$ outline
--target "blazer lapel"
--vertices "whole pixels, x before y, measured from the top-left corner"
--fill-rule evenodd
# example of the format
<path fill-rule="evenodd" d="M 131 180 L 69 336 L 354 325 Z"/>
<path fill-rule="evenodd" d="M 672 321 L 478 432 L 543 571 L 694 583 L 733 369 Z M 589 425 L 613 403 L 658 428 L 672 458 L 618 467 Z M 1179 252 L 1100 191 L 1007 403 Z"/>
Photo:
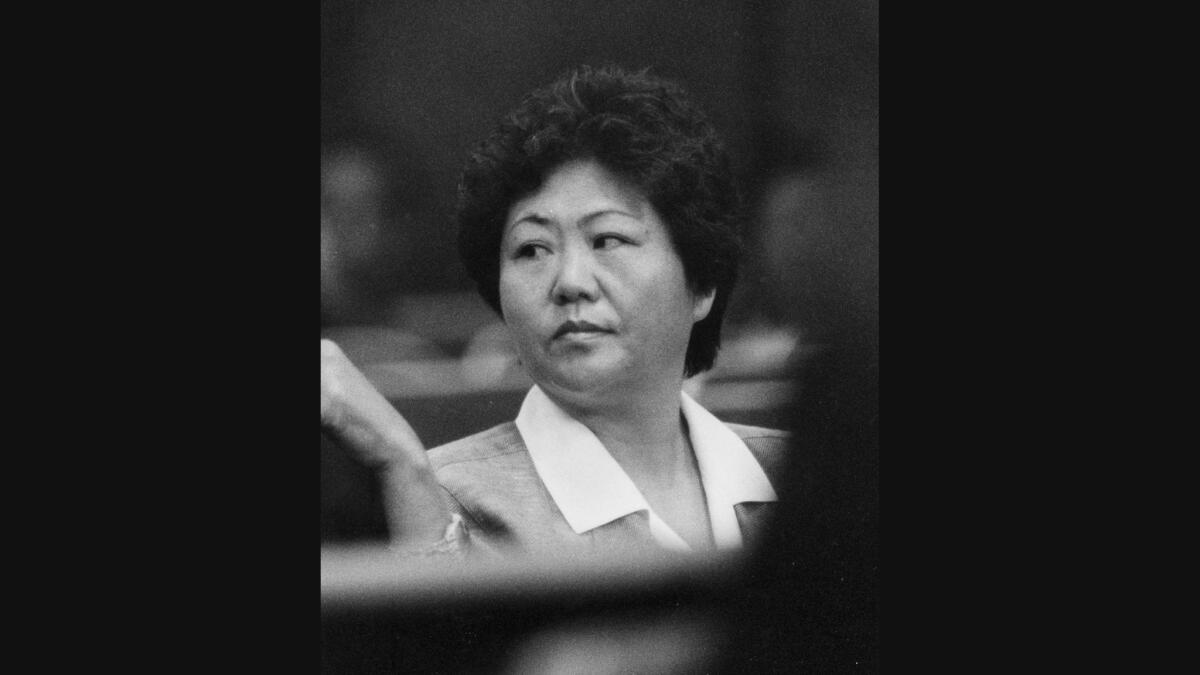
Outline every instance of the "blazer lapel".
<path fill-rule="evenodd" d="M 749 548 L 757 545 L 759 540 L 763 534 L 772 515 L 775 511 L 777 502 L 742 502 L 734 505 L 734 509 L 743 538 L 745 548 Z"/>
<path fill-rule="evenodd" d="M 661 550 L 649 527 L 648 513 L 644 510 L 631 513 L 589 531 L 591 545 L 597 551 L 608 554 L 635 553 L 652 553 Z"/>

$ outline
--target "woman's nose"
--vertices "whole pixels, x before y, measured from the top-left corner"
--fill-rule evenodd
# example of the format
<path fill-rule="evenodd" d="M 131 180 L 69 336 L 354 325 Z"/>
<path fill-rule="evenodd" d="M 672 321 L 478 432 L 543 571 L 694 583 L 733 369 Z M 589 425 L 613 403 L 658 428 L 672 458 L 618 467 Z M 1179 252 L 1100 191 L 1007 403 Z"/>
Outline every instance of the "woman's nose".
<path fill-rule="evenodd" d="M 553 300 L 558 304 L 564 304 L 581 301 L 593 301 L 597 299 L 599 290 L 593 267 L 593 260 L 589 249 L 583 250 L 577 247 L 572 247 L 562 252 L 552 292 Z"/>

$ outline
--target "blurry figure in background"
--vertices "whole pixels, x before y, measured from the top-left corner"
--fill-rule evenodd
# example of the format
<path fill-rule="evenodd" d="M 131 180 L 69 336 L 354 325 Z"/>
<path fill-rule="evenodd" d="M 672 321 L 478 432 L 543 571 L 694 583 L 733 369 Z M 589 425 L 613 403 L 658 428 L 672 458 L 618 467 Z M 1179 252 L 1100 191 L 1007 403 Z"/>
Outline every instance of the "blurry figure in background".
<path fill-rule="evenodd" d="M 777 498 L 774 486 L 787 443 L 784 432 L 721 422 L 682 391 L 683 380 L 713 366 L 740 256 L 740 200 L 724 148 L 711 125 L 677 85 L 650 75 L 584 67 L 527 97 L 471 155 L 459 187 L 460 253 L 484 300 L 502 317 L 520 361 L 534 382 L 516 420 L 427 452 L 409 424 L 330 341 L 322 341 L 322 428 L 383 473 L 388 516 L 397 550 L 432 555 L 481 551 L 580 558 L 666 551 L 738 550 L 756 537 Z"/>
<path fill-rule="evenodd" d="M 751 226 L 748 230 L 745 260 L 745 277 L 735 293 L 735 299 L 752 298 L 754 302 L 738 302 L 728 321 L 752 328 L 797 330 L 796 298 L 792 291 L 805 272 L 796 265 L 801 248 L 806 244 L 805 230 L 822 227 L 816 223 L 826 218 L 824 202 L 818 184 L 829 163 L 829 150 L 817 138 L 781 130 L 771 134 L 773 141 L 758 162 L 757 177 L 748 188 L 751 211 Z"/>
<path fill-rule="evenodd" d="M 761 255 L 764 288 L 770 289 L 764 296 L 766 313 L 774 324 L 794 325 L 796 308 L 789 303 L 795 300 L 791 290 L 811 273 L 799 264 L 800 253 L 811 238 L 805 232 L 821 229 L 826 218 L 823 200 L 817 177 L 802 169 L 785 169 L 770 178 L 758 207 L 757 249 Z"/>
<path fill-rule="evenodd" d="M 414 254 L 413 230 L 416 219 L 425 217 L 426 188 L 419 177 L 424 170 L 420 162 L 390 139 L 359 127 L 329 132 L 322 143 L 321 178 L 321 316 L 322 336 L 336 341 L 356 365 L 442 357 L 445 352 L 419 333 L 420 326 L 406 326 L 398 309 Z"/>
<path fill-rule="evenodd" d="M 387 324 L 392 301 L 403 289 L 406 267 L 412 255 L 411 231 L 414 219 L 422 217 L 422 186 L 417 183 L 421 170 L 407 154 L 401 160 L 395 143 L 380 135 L 360 129 L 328 132 L 322 143 L 321 174 L 321 326 Z"/>

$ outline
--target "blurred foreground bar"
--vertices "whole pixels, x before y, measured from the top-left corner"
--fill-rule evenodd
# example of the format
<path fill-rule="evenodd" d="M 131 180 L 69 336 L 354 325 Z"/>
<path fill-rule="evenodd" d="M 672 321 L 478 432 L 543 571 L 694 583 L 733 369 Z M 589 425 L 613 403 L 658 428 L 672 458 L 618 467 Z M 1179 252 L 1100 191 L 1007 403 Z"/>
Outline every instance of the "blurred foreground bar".
<path fill-rule="evenodd" d="M 697 597 L 714 595 L 729 587 L 739 574 L 741 556 L 732 553 L 685 557 L 668 554 L 597 561 L 542 560 L 448 561 L 435 558 L 399 558 L 381 544 L 322 546 L 321 557 L 321 599 L 323 616 L 370 611 L 421 612 L 482 604 L 498 607 L 507 604 L 558 603 L 568 600 L 571 604 L 596 602 L 621 604 L 636 596 L 639 605 L 649 593 Z"/>
<path fill-rule="evenodd" d="M 428 559 L 400 559 L 379 545 L 323 546 L 321 562 L 322 673 L 457 673 L 562 672 L 555 664 L 593 657 L 614 659 L 636 646 L 655 660 L 674 664 L 720 648 L 707 627 L 728 601 L 739 577 L 737 557 L 645 557 L 584 564 L 560 561 L 474 563 Z M 529 662 L 540 662 L 553 655 L 547 667 L 530 669 Z M 593 662 L 588 672 L 609 672 Z"/>

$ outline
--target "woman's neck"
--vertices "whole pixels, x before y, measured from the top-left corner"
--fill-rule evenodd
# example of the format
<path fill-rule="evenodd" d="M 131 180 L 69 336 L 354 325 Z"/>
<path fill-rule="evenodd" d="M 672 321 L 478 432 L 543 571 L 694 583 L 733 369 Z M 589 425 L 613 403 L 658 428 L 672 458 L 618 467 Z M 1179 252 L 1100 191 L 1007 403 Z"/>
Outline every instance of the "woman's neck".
<path fill-rule="evenodd" d="M 682 479 L 691 479 L 694 475 L 695 460 L 691 450 L 681 412 L 681 381 L 673 387 L 663 387 L 653 392 L 627 392 L 622 396 L 610 397 L 604 405 L 591 400 L 584 405 L 572 400 L 558 400 L 552 393 L 547 392 L 565 411 L 592 431 L 635 483 L 642 488 L 657 486 L 666 487 Z"/>

